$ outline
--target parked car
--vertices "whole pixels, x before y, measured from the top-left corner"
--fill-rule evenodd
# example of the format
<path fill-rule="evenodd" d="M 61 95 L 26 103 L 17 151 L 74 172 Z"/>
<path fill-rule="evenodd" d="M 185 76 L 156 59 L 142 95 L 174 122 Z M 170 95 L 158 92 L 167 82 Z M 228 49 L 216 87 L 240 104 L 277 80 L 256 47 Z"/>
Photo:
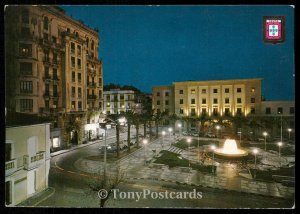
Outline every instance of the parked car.
<path fill-rule="evenodd" d="M 211 138 L 216 138 L 216 135 L 212 133 L 207 133 L 206 137 Z"/>
<path fill-rule="evenodd" d="M 111 145 L 106 145 L 106 151 L 109 152 L 113 152 L 113 153 L 117 151 L 116 147 L 112 147 Z M 99 149 L 100 152 L 103 153 L 104 153 L 105 149 L 105 146 L 101 146 Z"/>

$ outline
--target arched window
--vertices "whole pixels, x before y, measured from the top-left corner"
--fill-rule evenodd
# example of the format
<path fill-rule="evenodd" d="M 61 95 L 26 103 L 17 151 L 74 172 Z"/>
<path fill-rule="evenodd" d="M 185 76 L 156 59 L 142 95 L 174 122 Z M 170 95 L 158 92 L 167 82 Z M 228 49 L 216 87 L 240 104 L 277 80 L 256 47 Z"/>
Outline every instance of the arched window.
<path fill-rule="evenodd" d="M 89 38 L 86 38 L 86 44 L 88 48 L 89 46 Z"/>
<path fill-rule="evenodd" d="M 48 26 L 49 22 L 48 17 L 44 17 L 44 24 L 43 22 L 44 26 L 44 29 L 47 30 L 48 30 Z"/>
<path fill-rule="evenodd" d="M 91 49 L 94 50 L 94 41 L 92 39 L 91 45 Z"/>

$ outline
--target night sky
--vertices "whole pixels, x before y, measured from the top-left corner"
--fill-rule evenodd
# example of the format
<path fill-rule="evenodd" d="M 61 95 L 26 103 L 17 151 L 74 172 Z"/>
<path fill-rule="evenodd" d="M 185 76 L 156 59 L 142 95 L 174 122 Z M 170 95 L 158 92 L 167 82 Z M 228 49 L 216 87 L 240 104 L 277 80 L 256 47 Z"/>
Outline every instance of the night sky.
<path fill-rule="evenodd" d="M 151 92 L 152 86 L 169 85 L 176 81 L 263 78 L 262 85 L 262 94 L 268 100 L 294 100 L 294 9 L 289 6 L 150 6 L 96 6 L 62 6 L 66 13 L 76 19 L 80 19 L 88 26 L 99 29 L 100 41 L 99 53 L 103 62 L 104 84 L 113 83 L 124 85 L 133 85 L 145 92 Z M 262 34 L 262 16 L 283 15 L 286 19 L 286 43 L 273 45 L 263 43 Z"/>

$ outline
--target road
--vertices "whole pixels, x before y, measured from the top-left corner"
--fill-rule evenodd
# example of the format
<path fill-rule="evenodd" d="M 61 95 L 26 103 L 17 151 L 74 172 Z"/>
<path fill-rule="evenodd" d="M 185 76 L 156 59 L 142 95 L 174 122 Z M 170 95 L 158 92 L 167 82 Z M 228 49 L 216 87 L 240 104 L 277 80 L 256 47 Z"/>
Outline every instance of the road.
<path fill-rule="evenodd" d="M 55 193 L 50 197 L 38 204 L 37 206 L 48 207 L 98 207 L 99 200 L 97 194 L 89 190 L 88 185 L 91 180 L 90 174 L 79 171 L 74 165 L 75 161 L 86 156 L 94 156 L 99 154 L 98 147 L 104 144 L 102 140 L 100 142 L 56 156 L 51 159 L 51 166 L 49 178 L 49 186 L 55 188 Z M 243 193 L 226 191 L 209 188 L 201 188 L 197 187 L 197 191 L 202 193 L 202 199 L 153 199 L 150 197 L 136 201 L 136 199 L 130 199 L 114 198 L 112 194 L 106 205 L 108 207 L 122 207 L 126 208 L 133 207 L 151 207 L 155 208 L 162 207 L 170 207 L 213 208 L 275 208 L 292 207 L 292 203 L 283 199 L 255 195 Z M 147 189 L 157 192 L 164 191 L 172 192 L 193 191 L 194 187 L 175 184 L 161 181 L 147 180 L 126 180 L 117 187 L 119 191 L 125 194 L 129 192 L 142 192 Z M 114 142 L 116 138 L 109 138 L 106 143 Z M 126 133 L 122 133 L 121 139 L 126 139 Z"/>

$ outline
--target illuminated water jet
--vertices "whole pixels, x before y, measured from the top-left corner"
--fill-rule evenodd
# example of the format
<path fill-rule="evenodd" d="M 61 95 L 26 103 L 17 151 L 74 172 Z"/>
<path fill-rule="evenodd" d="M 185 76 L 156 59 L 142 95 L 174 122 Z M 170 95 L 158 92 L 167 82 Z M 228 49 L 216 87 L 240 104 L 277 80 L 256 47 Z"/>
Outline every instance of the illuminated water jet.
<path fill-rule="evenodd" d="M 214 150 L 215 154 L 222 156 L 231 157 L 243 157 L 248 155 L 248 152 L 244 150 L 238 148 L 237 145 L 236 141 L 232 139 L 226 139 L 226 141 L 224 143 L 223 148 L 219 148 Z"/>

